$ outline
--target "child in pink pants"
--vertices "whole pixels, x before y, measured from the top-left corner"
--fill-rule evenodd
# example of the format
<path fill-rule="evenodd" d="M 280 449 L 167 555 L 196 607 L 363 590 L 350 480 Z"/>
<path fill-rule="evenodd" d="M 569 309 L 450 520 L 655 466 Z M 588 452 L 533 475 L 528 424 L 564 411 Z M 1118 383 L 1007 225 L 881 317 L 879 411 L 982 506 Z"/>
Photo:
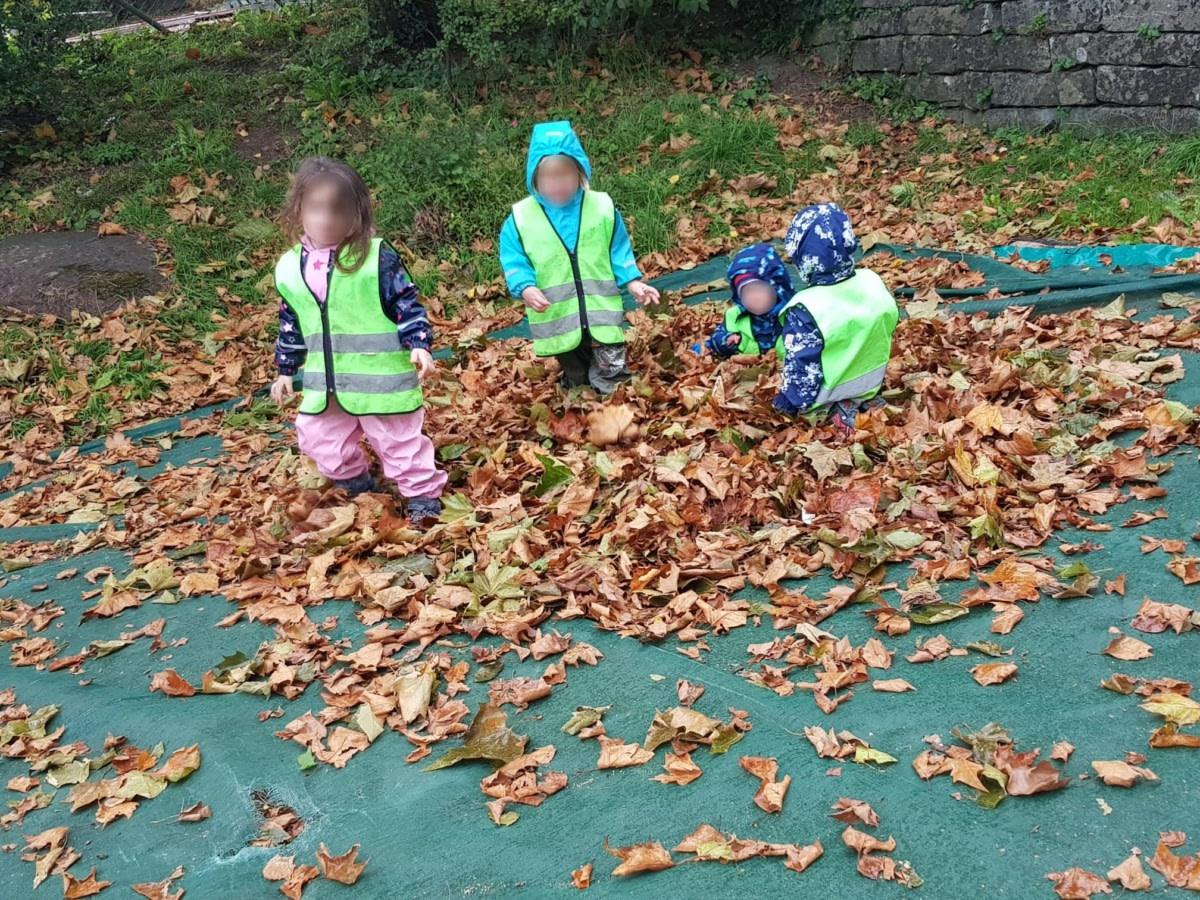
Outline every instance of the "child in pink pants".
<path fill-rule="evenodd" d="M 338 401 L 338 385 L 387 409 L 393 398 L 405 409 L 419 402 L 418 384 L 435 370 L 430 350 L 431 330 L 416 286 L 410 281 L 398 253 L 385 242 L 372 241 L 372 213 L 369 192 L 356 171 L 343 163 L 318 156 L 302 163 L 294 179 L 284 219 L 300 243 L 281 260 L 275 277 L 282 299 L 275 356 L 280 375 L 271 388 L 272 399 L 281 404 L 294 394 L 293 378 L 304 365 L 309 351 L 336 356 L 343 347 L 343 358 L 374 354 L 400 364 L 376 366 L 373 375 L 334 373 L 333 361 L 325 361 L 325 375 L 334 374 L 334 384 L 326 384 L 319 365 L 305 370 L 306 391 L 324 390 L 326 402 L 312 404 L 320 412 L 297 414 L 296 427 L 300 451 L 313 460 L 319 472 L 352 495 L 376 489 L 360 442 L 364 436 L 379 457 L 385 477 L 392 480 L 407 501 L 409 517 L 415 522 L 439 517 L 446 474 L 437 468 L 433 443 L 423 432 L 424 410 L 420 406 L 409 412 L 380 415 L 356 415 L 346 411 Z M 326 307 L 334 277 L 342 279 L 339 296 L 353 308 L 335 317 Z M 356 334 L 353 329 L 331 330 L 330 320 L 374 325 L 374 333 Z M 307 347 L 304 321 L 330 332 L 313 348 Z M 358 304 L 375 293 L 376 277 L 379 308 L 362 316 Z M 362 261 L 372 250 L 378 254 L 378 271 L 362 271 Z M 404 382 L 408 393 L 388 394 L 388 381 Z M 395 346 L 390 345 L 388 320 L 395 325 Z M 297 248 L 300 273 L 293 273 L 283 267 L 297 265 Z M 360 260 L 358 267 L 346 266 L 347 258 Z M 362 382 L 383 382 L 383 387 L 362 386 Z M 352 277 L 358 290 L 347 290 Z M 376 390 L 376 397 L 360 392 Z"/>

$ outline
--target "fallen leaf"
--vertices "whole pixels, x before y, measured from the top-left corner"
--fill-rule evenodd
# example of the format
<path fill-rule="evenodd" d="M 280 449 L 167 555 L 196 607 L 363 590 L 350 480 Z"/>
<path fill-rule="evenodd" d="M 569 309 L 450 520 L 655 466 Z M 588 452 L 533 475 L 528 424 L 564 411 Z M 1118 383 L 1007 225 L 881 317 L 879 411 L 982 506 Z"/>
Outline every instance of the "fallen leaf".
<path fill-rule="evenodd" d="M 978 684 L 986 686 L 999 684 L 1008 680 L 1017 673 L 1018 669 L 1017 665 L 1013 663 L 984 663 L 973 667 L 970 671 L 974 679 Z"/>
<path fill-rule="evenodd" d="M 598 447 L 606 447 L 637 438 L 640 429 L 635 423 L 636 417 L 635 408 L 628 404 L 607 404 L 588 415 L 588 441 Z"/>
<path fill-rule="evenodd" d="M 1171 848 L 1180 846 L 1187 837 L 1178 831 L 1161 834 L 1154 856 L 1150 860 L 1150 866 L 1161 874 L 1169 885 L 1200 892 L 1200 854 L 1189 856 L 1178 856 L 1170 852 Z"/>
<path fill-rule="evenodd" d="M 1135 638 L 1124 635 L 1118 635 L 1100 653 L 1125 661 L 1134 661 L 1148 658 L 1153 655 L 1153 648 L 1147 643 Z"/>
<path fill-rule="evenodd" d="M 64 891 L 63 896 L 64 900 L 76 900 L 98 894 L 112 884 L 110 882 L 97 880 L 96 869 L 93 867 L 85 878 L 79 879 L 69 873 L 62 873 Z"/>
<path fill-rule="evenodd" d="M 593 868 L 593 864 L 589 862 L 571 872 L 572 884 L 576 889 L 585 890 L 590 887 Z"/>
<path fill-rule="evenodd" d="M 357 863 L 357 855 L 361 845 L 355 844 L 340 856 L 331 855 L 325 844 L 321 843 L 316 854 L 323 877 L 328 880 L 350 885 L 356 883 L 367 863 Z"/>
<path fill-rule="evenodd" d="M 791 775 L 786 776 L 781 780 L 777 780 L 778 770 L 778 761 L 774 758 L 751 756 L 741 756 L 738 763 L 743 770 L 760 780 L 760 785 L 752 801 L 766 813 L 779 813 L 791 782 Z"/>
<path fill-rule="evenodd" d="M 463 745 L 448 751 L 424 769 L 431 771 L 451 766 L 463 760 L 487 760 L 497 763 L 507 763 L 522 755 L 528 738 L 516 735 L 507 724 L 507 714 L 500 708 L 490 704 L 481 704 L 470 726 L 463 737 Z"/>
<path fill-rule="evenodd" d="M 1118 882 L 1128 891 L 1150 891 L 1152 884 L 1142 865 L 1140 858 L 1137 854 L 1130 854 L 1123 862 L 1106 873 L 1107 880 Z"/>
<path fill-rule="evenodd" d="M 872 682 L 872 689 L 876 691 L 893 693 L 908 692 L 917 690 L 907 681 L 900 678 L 885 680 L 877 680 Z"/>
<path fill-rule="evenodd" d="M 1050 755 L 1051 759 L 1057 760 L 1063 762 L 1067 762 L 1075 749 L 1074 745 L 1066 741 L 1061 741 L 1054 744 Z"/>
<path fill-rule="evenodd" d="M 867 802 L 845 797 L 837 799 L 832 808 L 831 817 L 850 824 L 858 822 L 869 827 L 876 827 L 879 823 L 878 815 Z"/>
<path fill-rule="evenodd" d="M 669 852 L 658 842 L 649 842 L 622 847 L 612 848 L 606 841 L 604 845 L 606 851 L 622 862 L 611 872 L 615 876 L 626 876 L 646 872 L 658 871 L 673 867 L 674 863 Z"/>
<path fill-rule="evenodd" d="M 184 866 L 179 866 L 163 880 L 158 882 L 136 884 L 132 885 L 132 891 L 150 900 L 181 900 L 185 892 L 181 886 L 176 892 L 171 890 L 173 883 L 184 876 Z"/>
<path fill-rule="evenodd" d="M 196 822 L 204 820 L 211 817 L 211 810 L 205 803 L 197 803 L 181 811 L 178 817 L 178 821 L 183 822 Z"/>
<path fill-rule="evenodd" d="M 651 779 L 663 784 L 687 785 L 701 776 L 703 772 L 693 760 L 690 753 L 677 754 L 668 752 L 665 757 L 663 765 L 664 773 L 655 776 Z"/>
<path fill-rule="evenodd" d="M 192 697 L 196 692 L 195 687 L 181 677 L 174 669 L 168 669 L 157 673 L 151 678 L 150 687 L 151 692 L 160 691 L 170 697 Z"/>
<path fill-rule="evenodd" d="M 654 755 L 653 751 L 642 747 L 636 744 L 628 744 L 619 739 L 609 737 L 602 735 L 597 738 L 600 744 L 601 749 L 597 767 L 601 769 L 621 768 L 641 765 L 649 761 Z"/>
<path fill-rule="evenodd" d="M 1092 762 L 1092 766 L 1103 783 L 1110 786 L 1131 787 L 1139 780 L 1158 781 L 1157 775 L 1149 769 L 1131 765 L 1125 761 L 1115 760 L 1100 760 Z"/>
<path fill-rule="evenodd" d="M 1048 873 L 1046 878 L 1054 883 L 1054 891 L 1063 900 L 1089 900 L 1096 894 L 1112 894 L 1111 889 L 1107 881 L 1099 876 L 1078 867 L 1074 867 L 1060 872 Z"/>

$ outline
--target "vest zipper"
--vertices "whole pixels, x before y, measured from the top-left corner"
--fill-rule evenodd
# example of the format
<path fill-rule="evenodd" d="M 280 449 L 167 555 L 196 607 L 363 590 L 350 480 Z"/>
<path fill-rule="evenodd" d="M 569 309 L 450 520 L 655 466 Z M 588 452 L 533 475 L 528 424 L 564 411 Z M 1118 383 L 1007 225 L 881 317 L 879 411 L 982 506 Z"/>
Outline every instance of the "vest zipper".
<path fill-rule="evenodd" d="M 327 279 L 327 289 L 325 302 L 321 302 L 304 277 L 304 266 L 302 258 L 301 263 L 301 280 L 318 306 L 322 322 L 323 361 L 325 373 L 327 408 L 330 396 L 336 397 L 334 389 L 334 377 L 332 361 L 332 349 L 328 311 L 327 307 L 332 293 L 333 270 L 337 260 L 331 260 L 330 270 Z"/>
<path fill-rule="evenodd" d="M 325 376 L 326 382 L 327 408 L 330 396 L 336 398 L 334 387 L 334 374 L 332 360 L 332 349 L 328 308 L 329 297 L 331 292 L 327 292 L 326 302 L 319 304 L 322 320 L 322 334 Z M 332 281 L 332 275 L 329 280 Z"/>
<path fill-rule="evenodd" d="M 581 235 L 583 216 L 583 204 L 586 200 L 586 190 L 580 200 L 579 223 L 577 227 L 576 244 L 575 251 L 569 248 L 546 211 L 539 203 L 537 204 L 552 231 L 559 240 L 570 261 L 576 290 L 580 316 L 581 332 L 586 332 L 589 327 L 583 285 L 577 257 L 578 245 Z"/>
<path fill-rule="evenodd" d="M 320 307 L 320 339 L 325 349 L 325 406 L 329 407 L 329 396 L 337 400 L 337 392 L 334 388 L 334 340 L 329 333 L 329 301 L 334 299 L 334 271 L 337 267 L 337 253 L 332 253 L 329 262 L 329 275 L 325 282 L 325 301 Z"/>
<path fill-rule="evenodd" d="M 577 293 L 578 303 L 580 314 L 581 330 L 586 332 L 589 326 L 588 323 L 585 296 L 576 252 L 567 252 L 571 263 L 575 286 Z"/>

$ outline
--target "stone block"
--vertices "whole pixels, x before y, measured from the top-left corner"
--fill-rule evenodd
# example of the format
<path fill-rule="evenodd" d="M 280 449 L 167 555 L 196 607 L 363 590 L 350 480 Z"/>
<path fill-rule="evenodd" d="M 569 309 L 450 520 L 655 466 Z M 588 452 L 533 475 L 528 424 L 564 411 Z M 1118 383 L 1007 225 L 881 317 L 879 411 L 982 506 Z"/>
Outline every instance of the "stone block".
<path fill-rule="evenodd" d="M 1052 127 L 1058 123 L 1060 113 L 1055 108 L 1004 108 L 1002 109 L 970 110 L 959 110 L 950 112 L 951 117 L 967 124 L 991 129 L 998 128 L 1017 128 L 1035 130 Z"/>
<path fill-rule="evenodd" d="M 986 97 L 982 96 L 989 88 L 989 73 L 966 72 L 965 73 L 945 75 L 922 75 L 910 76 L 906 81 L 907 90 L 915 98 L 936 103 L 945 108 L 961 107 L 975 108 L 986 104 Z"/>
<path fill-rule="evenodd" d="M 1088 69 L 1044 73 L 997 72 L 990 75 L 991 96 L 990 105 L 994 107 L 1046 106 L 1074 106 L 1092 104 L 1096 99 L 1094 72 Z"/>
<path fill-rule="evenodd" d="M 904 33 L 901 24 L 902 14 L 900 10 L 875 9 L 862 11 L 855 16 L 851 25 L 853 35 L 860 38 L 881 37 L 898 35 Z"/>
<path fill-rule="evenodd" d="M 1128 106 L 1185 106 L 1200 107 L 1200 69 L 1163 67 L 1113 66 L 1101 66 L 1096 69 L 1096 96 L 1098 101 L 1106 104 Z"/>
<path fill-rule="evenodd" d="M 855 0 L 855 5 L 859 10 L 882 9 L 904 10 L 917 5 L 922 5 L 948 7 L 959 7 L 970 5 L 973 0 Z M 984 2 L 984 0 L 975 0 L 975 2 Z"/>
<path fill-rule="evenodd" d="M 1200 3 L 1195 0 L 1105 0 L 1101 24 L 1105 30 L 1135 32 L 1144 25 L 1166 31 L 1200 32 Z"/>
<path fill-rule="evenodd" d="M 1006 0 L 1002 5 L 1000 26 L 1008 33 L 1028 33 L 1040 14 L 1045 16 L 1045 32 L 1054 33 L 1097 30 L 1101 27 L 1104 0 Z"/>
<path fill-rule="evenodd" d="M 851 67 L 856 72 L 883 72 L 898 73 L 903 71 L 904 61 L 909 55 L 908 39 L 898 36 L 882 38 L 858 40 L 854 43 L 851 56 Z"/>
<path fill-rule="evenodd" d="M 1051 61 L 1048 38 L 1007 34 L 999 39 L 990 34 L 979 36 L 932 36 L 911 39 L 911 43 L 904 54 L 902 71 L 912 73 L 953 74 L 965 71 L 1017 71 L 1040 72 L 1050 71 Z"/>
<path fill-rule="evenodd" d="M 1170 108 L 1152 107 L 1093 106 L 1076 108 L 1066 111 L 1061 120 L 1064 127 L 1087 133 L 1108 133 L 1134 131 L 1148 131 L 1177 134 L 1200 131 L 1200 109 L 1193 107 Z"/>
<path fill-rule="evenodd" d="M 991 108 L 1043 106 L 1050 107 L 1087 105 L 1095 102 L 1094 74 L 1090 69 L 1057 73 L 983 72 L 968 72 L 952 75 L 911 76 L 908 82 L 910 92 L 915 97 L 949 107 L 963 107 L 979 110 Z"/>
<path fill-rule="evenodd" d="M 938 34 L 943 35 L 975 35 L 988 34 L 1000 27 L 1000 5 L 996 3 L 979 3 L 969 7 L 961 5 L 952 7 L 925 5 L 916 5 L 900 14 L 899 25 L 903 32 L 912 35 Z"/>
<path fill-rule="evenodd" d="M 1156 39 L 1148 39 L 1132 33 L 1094 32 L 1050 36 L 1050 52 L 1055 60 L 1069 58 L 1079 63 L 1095 65 L 1189 66 L 1200 66 L 1200 35 L 1185 33 L 1165 33 Z"/>

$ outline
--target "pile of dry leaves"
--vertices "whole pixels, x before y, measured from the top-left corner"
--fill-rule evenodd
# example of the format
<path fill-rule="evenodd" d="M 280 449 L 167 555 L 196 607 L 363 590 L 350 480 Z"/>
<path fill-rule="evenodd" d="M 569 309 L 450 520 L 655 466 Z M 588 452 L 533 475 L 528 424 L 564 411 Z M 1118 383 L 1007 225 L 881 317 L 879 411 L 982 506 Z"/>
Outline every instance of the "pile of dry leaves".
<path fill-rule="evenodd" d="M 86 616 L 111 617 L 147 602 L 172 604 L 215 593 L 231 604 L 221 629 L 257 621 L 275 631 L 253 654 L 214 659 L 205 672 L 158 671 L 145 687 L 173 698 L 235 693 L 310 699 L 312 709 L 274 729 L 302 748 L 301 766 L 345 766 L 391 730 L 409 741 L 411 763 L 449 743 L 430 768 L 481 758 L 497 766 L 479 785 L 492 821 L 511 825 L 516 806 L 536 806 L 569 787 L 567 775 L 551 770 L 555 746 L 530 747 L 508 724 L 504 707 L 523 709 L 550 695 L 577 667 L 604 664 L 599 651 L 568 633 L 572 618 L 701 659 L 714 639 L 769 614 L 780 636 L 751 646 L 744 676 L 780 694 L 810 692 L 818 709 L 830 715 L 893 660 L 884 640 L 991 607 L 993 632 L 1007 635 L 1039 598 L 1090 596 L 1100 583 L 1083 562 L 1059 570 L 1044 551 L 1058 528 L 1109 531 L 1096 517 L 1118 504 L 1162 497 L 1163 453 L 1196 440 L 1195 413 L 1163 397 L 1164 387 L 1184 376 L 1179 350 L 1200 348 L 1198 317 L 1133 319 L 1116 305 L 1061 317 L 934 315 L 906 319 L 899 327 L 883 405 L 861 416 L 852 440 L 840 440 L 831 426 L 781 420 L 770 407 L 775 375 L 767 363 L 698 359 L 686 348 L 714 322 L 714 312 L 688 308 L 633 313 L 629 352 L 637 377 L 606 404 L 562 395 L 548 366 L 519 341 L 491 343 L 461 359 L 429 388 L 429 427 L 453 476 L 440 524 L 416 531 L 386 493 L 347 499 L 312 473 L 287 440 L 223 427 L 219 418 L 192 423 L 189 434 L 220 433 L 226 454 L 141 479 L 107 463 L 152 460 L 155 450 L 115 438 L 101 456 L 56 464 L 53 479 L 0 503 L 6 521 L 69 521 L 73 510 L 95 503 L 103 522 L 64 547 L 26 547 L 27 560 L 104 545 L 130 549 L 136 568 L 126 576 L 95 570 Z M 563 730 L 597 742 L 597 767 L 643 766 L 668 744 L 659 781 L 681 786 L 701 776 L 696 749 L 725 752 L 751 725 L 739 709 L 720 720 L 691 709 L 701 690 L 682 682 L 679 707 L 655 714 L 640 745 L 605 733 L 602 708 L 581 708 Z M 991 802 L 1065 786 L 1055 765 L 986 730 L 953 747 L 937 742 L 914 763 L 925 778 L 945 773 Z M 73 653 L 38 634 L 62 609 L 18 603 L 4 612 L 13 663 L 85 673 L 88 659 L 146 636 L 162 646 L 161 623 Z M 115 779 L 77 783 L 72 796 L 105 822 L 173 781 L 172 761 L 114 744 Z M 1199 711 L 1186 684 L 1114 676 L 1113 690 L 1138 694 L 1165 720 L 1151 746 L 1194 746 Z M 822 853 L 819 845 L 762 845 L 703 826 L 675 851 L 724 862 L 773 855 L 800 871 Z M 896 846 L 849 828 L 845 839 L 863 875 L 914 884 L 912 869 L 886 855 Z M 821 757 L 882 766 L 896 759 L 847 732 L 813 727 L 807 737 Z M 742 757 L 742 767 L 760 781 L 752 800 L 768 813 L 782 808 L 790 781 L 772 758 Z M 1189 631 L 1197 618 L 1187 607 L 1147 601 L 1132 625 L 1143 632 Z M 859 646 L 824 629 L 831 615 L 864 600 L 879 636 Z M 940 634 L 921 643 L 909 661 L 933 663 L 952 654 L 1005 655 L 989 641 L 957 649 Z M 662 845 L 617 850 L 626 873 L 673 865 Z M 352 603 L 361 639 L 334 638 L 334 600 Z M 273 862 L 271 873 L 300 891 L 316 867 Z M 983 662 L 971 672 L 984 685 L 1014 677 L 1012 662 Z M 812 598 L 791 580 L 828 571 L 839 584 Z M 1159 541 L 1171 571 L 1188 580 L 1187 548 Z M 500 677 L 507 661 L 544 661 L 540 676 Z M 1127 759 L 1100 776 L 1145 779 L 1154 773 Z M 943 581 L 981 580 L 953 603 L 942 596 Z M 906 584 L 887 582 L 887 563 L 910 562 Z M 1123 660 L 1140 651 L 1121 635 L 1106 652 Z M 474 712 L 462 696 L 483 683 L 488 697 Z M 877 691 L 911 690 L 903 679 L 875 679 Z M 765 604 L 738 597 L 747 585 L 766 592 Z M 473 640 L 465 657 L 449 650 L 463 635 Z M 1141 432 L 1123 447 L 1111 440 L 1125 432 Z M 116 503 L 124 517 L 120 528 L 108 516 Z M 1133 528 L 1155 516 L 1138 514 L 1124 524 Z"/>

